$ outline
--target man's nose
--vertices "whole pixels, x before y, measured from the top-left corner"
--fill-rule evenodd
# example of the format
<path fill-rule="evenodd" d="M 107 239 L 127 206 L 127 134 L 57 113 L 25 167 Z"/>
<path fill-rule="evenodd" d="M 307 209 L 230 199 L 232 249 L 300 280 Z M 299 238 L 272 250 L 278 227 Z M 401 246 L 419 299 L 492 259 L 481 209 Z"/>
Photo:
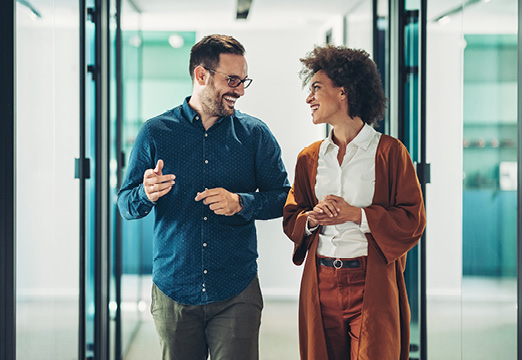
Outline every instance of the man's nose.
<path fill-rule="evenodd" d="M 245 89 L 244 84 L 242 81 L 238 86 L 234 88 L 234 93 L 240 96 L 243 96 L 245 92 Z"/>

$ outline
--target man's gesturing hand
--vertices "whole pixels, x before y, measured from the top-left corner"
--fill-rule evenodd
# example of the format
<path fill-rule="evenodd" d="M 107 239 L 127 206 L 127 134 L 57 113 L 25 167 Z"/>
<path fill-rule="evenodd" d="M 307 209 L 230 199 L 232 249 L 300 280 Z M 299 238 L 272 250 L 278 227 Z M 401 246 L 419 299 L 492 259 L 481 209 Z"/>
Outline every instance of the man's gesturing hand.
<path fill-rule="evenodd" d="M 160 159 L 157 163 L 155 169 L 149 169 L 145 171 L 143 179 L 143 185 L 145 192 L 147 196 L 150 201 L 155 202 L 161 197 L 168 193 L 171 189 L 174 183 L 175 176 L 171 174 L 165 175 L 162 174 L 162 170 L 164 166 L 164 162 Z"/>
<path fill-rule="evenodd" d="M 199 201 L 203 200 L 204 205 L 209 205 L 209 207 L 215 214 L 220 215 L 232 216 L 243 209 L 239 203 L 239 195 L 230 192 L 223 188 L 215 188 L 213 189 L 206 190 L 200 193 L 198 192 L 195 200 Z"/>

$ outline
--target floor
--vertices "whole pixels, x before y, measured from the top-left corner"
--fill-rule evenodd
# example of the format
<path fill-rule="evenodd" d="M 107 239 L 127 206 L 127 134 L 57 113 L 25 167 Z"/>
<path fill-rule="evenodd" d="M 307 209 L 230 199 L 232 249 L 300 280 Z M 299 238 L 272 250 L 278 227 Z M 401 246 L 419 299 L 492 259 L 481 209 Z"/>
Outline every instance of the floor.
<path fill-rule="evenodd" d="M 474 278 L 465 278 L 462 289 L 464 295 L 457 297 L 428 297 L 428 360 L 517 360 L 517 337 L 516 279 Z M 24 360 L 72 360 L 77 358 L 78 323 L 77 318 L 77 302 L 52 300 L 29 301 L 17 300 L 17 359 Z M 297 315 L 297 300 L 279 300 L 265 295 L 265 305 L 260 333 L 260 360 L 298 360 Z M 123 324 L 124 338 L 124 345 L 128 350 L 124 360 L 151 360 L 160 359 L 159 343 L 149 311 L 149 288 L 146 282 L 143 286 L 144 301 L 136 306 L 126 301 L 122 308 L 126 320 Z M 416 324 L 412 323 L 412 339 L 418 333 Z M 411 360 L 415 359 L 419 353 L 411 352 Z M 111 330 L 115 323 L 111 322 Z"/>
<path fill-rule="evenodd" d="M 297 326 L 297 303 L 294 301 L 265 301 L 262 323 L 260 331 L 260 360 L 299 360 L 298 349 Z M 161 359 L 158 339 L 151 316 L 146 314 L 137 334 L 124 360 Z"/>
<path fill-rule="evenodd" d="M 494 360 L 499 359 L 516 360 L 516 320 L 517 316 L 516 301 L 516 279 L 499 279 L 467 278 L 463 284 L 463 295 L 455 298 L 433 296 L 428 298 L 428 359 L 433 360 Z M 281 301 L 265 297 L 265 305 L 260 333 L 260 360 L 298 360 L 297 313 L 297 300 Z M 147 311 L 135 339 L 124 360 L 160 359 L 159 344 L 152 320 Z M 418 327 L 412 323 L 411 329 L 414 339 Z M 410 359 L 418 358 L 418 352 L 411 352 Z"/>

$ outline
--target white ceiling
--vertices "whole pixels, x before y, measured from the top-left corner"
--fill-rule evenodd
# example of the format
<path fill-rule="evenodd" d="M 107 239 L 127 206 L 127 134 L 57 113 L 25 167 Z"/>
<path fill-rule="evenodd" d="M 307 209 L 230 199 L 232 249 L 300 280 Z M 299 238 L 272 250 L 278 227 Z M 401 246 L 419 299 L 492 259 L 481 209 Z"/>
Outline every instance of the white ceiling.
<path fill-rule="evenodd" d="M 303 26 L 319 26 L 336 16 L 346 15 L 359 11 L 363 8 L 369 8 L 371 0 L 253 0 L 248 19 L 244 20 L 236 20 L 236 12 L 237 0 L 124 0 L 124 8 L 130 8 L 126 1 L 134 3 L 142 13 L 141 22 L 143 27 L 150 30 L 159 29 L 190 29 L 219 27 L 224 28 L 271 29 L 292 27 L 296 25 Z M 516 22 L 517 0 L 483 0 L 466 8 L 464 18 L 459 14 L 456 18 L 466 26 L 470 24 L 476 31 L 494 32 L 499 27 L 516 32 Z M 44 23 L 49 22 L 56 27 L 56 20 L 70 19 L 72 23 L 77 21 L 78 5 L 77 1 L 69 0 L 26 0 L 42 13 L 42 18 L 38 21 Z M 428 20 L 434 20 L 443 14 L 460 6 L 470 0 L 429 0 L 428 5 Z M 28 13 L 27 9 L 22 6 L 17 6 L 21 13 Z M 18 20 L 23 22 L 25 19 L 22 15 Z M 383 0 L 381 4 L 388 2 Z"/>
<path fill-rule="evenodd" d="M 315 26 L 321 24 L 335 16 L 344 15 L 351 13 L 364 6 L 370 6 L 371 0 L 252 0 L 249 16 L 247 20 L 235 20 L 237 0 L 130 0 L 144 13 L 145 25 L 153 27 L 161 23 L 168 23 L 170 27 L 183 27 L 190 24 L 199 26 L 203 24 L 208 27 L 217 26 L 238 26 L 254 28 L 284 26 L 289 27 L 295 24 Z M 493 24 L 492 17 L 497 16 L 501 19 L 508 16 L 513 18 L 513 8 L 516 12 L 516 0 L 483 0 L 466 8 L 466 12 L 473 15 L 478 23 L 486 22 L 481 25 L 486 28 Z M 429 0 L 428 5 L 428 20 L 433 20 L 445 13 L 461 6 L 470 0 Z M 381 4 L 388 1 L 380 1 Z"/>
<path fill-rule="evenodd" d="M 236 20 L 237 0 L 131 0 L 139 8 L 143 15 L 145 27 L 159 27 L 163 24 L 167 24 L 171 27 L 215 27 L 215 26 L 260 28 L 273 27 L 289 27 L 295 24 L 309 24 L 313 26 L 322 23 L 336 15 L 345 15 L 360 4 L 371 0 L 253 0 L 247 20 Z"/>

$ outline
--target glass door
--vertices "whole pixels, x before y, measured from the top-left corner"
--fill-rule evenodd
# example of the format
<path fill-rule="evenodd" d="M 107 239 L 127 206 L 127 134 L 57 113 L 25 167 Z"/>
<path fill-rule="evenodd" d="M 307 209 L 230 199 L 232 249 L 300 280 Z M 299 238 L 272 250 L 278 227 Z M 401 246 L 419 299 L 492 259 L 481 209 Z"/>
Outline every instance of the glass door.
<path fill-rule="evenodd" d="M 82 240 L 80 272 L 83 272 L 82 285 L 83 297 L 80 309 L 83 313 L 82 321 L 84 322 L 82 329 L 84 336 L 80 345 L 80 358 L 95 359 L 95 293 L 96 289 L 95 282 L 95 233 L 96 203 L 95 199 L 96 157 L 95 151 L 96 147 L 95 138 L 96 129 L 95 125 L 96 109 L 96 75 L 95 71 L 96 57 L 96 46 L 95 41 L 96 31 L 94 13 L 95 5 L 93 0 L 83 0 L 84 27 L 84 42 L 83 84 L 84 98 L 80 100 L 84 110 L 80 133 L 82 150 L 84 154 L 84 167 L 87 171 L 82 180 L 81 176 L 79 181 L 83 183 L 81 203 L 83 213 L 81 233 Z"/>
<path fill-rule="evenodd" d="M 517 135 L 520 130 L 517 125 L 517 49 L 518 2 L 486 1 L 457 1 L 445 3 L 428 2 L 427 91 L 428 156 L 432 166 L 431 182 L 428 186 L 428 235 L 430 240 L 427 251 L 428 341 L 428 354 L 430 359 L 517 359 L 517 151 Z"/>
<path fill-rule="evenodd" d="M 391 40 L 390 44 L 391 54 L 390 99 L 389 133 L 402 141 L 408 150 L 412 160 L 416 166 L 419 180 L 424 196 L 425 206 L 428 202 L 426 195 L 426 185 L 429 181 L 429 166 L 426 162 L 425 153 L 426 146 L 425 137 L 426 131 L 425 127 L 426 121 L 424 112 L 425 96 L 423 89 L 425 85 L 424 70 L 425 53 L 423 47 L 425 43 L 424 14 L 426 6 L 426 1 L 410 1 L 396 1 L 390 10 L 391 24 L 398 24 L 390 29 Z M 426 263 L 425 259 L 426 249 L 426 233 L 417 245 L 408 253 L 406 270 L 404 274 L 407 288 L 411 314 L 410 331 L 410 359 L 426 359 L 426 333 L 427 329 L 425 289 L 426 283 Z"/>
<path fill-rule="evenodd" d="M 491 1 L 463 7 L 463 128 L 462 149 L 463 153 L 462 236 L 462 359 L 492 358 L 517 359 L 517 155 L 518 151 L 517 136 L 518 132 L 517 121 L 518 100 L 517 93 L 517 25 L 517 2 L 499 2 Z M 486 20 L 488 24 L 487 31 L 481 26 Z"/>
<path fill-rule="evenodd" d="M 78 181 L 74 178 L 75 168 L 74 159 L 78 157 L 79 141 L 79 55 L 79 7 L 78 2 L 58 2 L 51 0 L 17 2 L 16 13 L 16 167 L 16 345 L 16 359 L 78 359 L 79 297 L 79 196 Z"/>

